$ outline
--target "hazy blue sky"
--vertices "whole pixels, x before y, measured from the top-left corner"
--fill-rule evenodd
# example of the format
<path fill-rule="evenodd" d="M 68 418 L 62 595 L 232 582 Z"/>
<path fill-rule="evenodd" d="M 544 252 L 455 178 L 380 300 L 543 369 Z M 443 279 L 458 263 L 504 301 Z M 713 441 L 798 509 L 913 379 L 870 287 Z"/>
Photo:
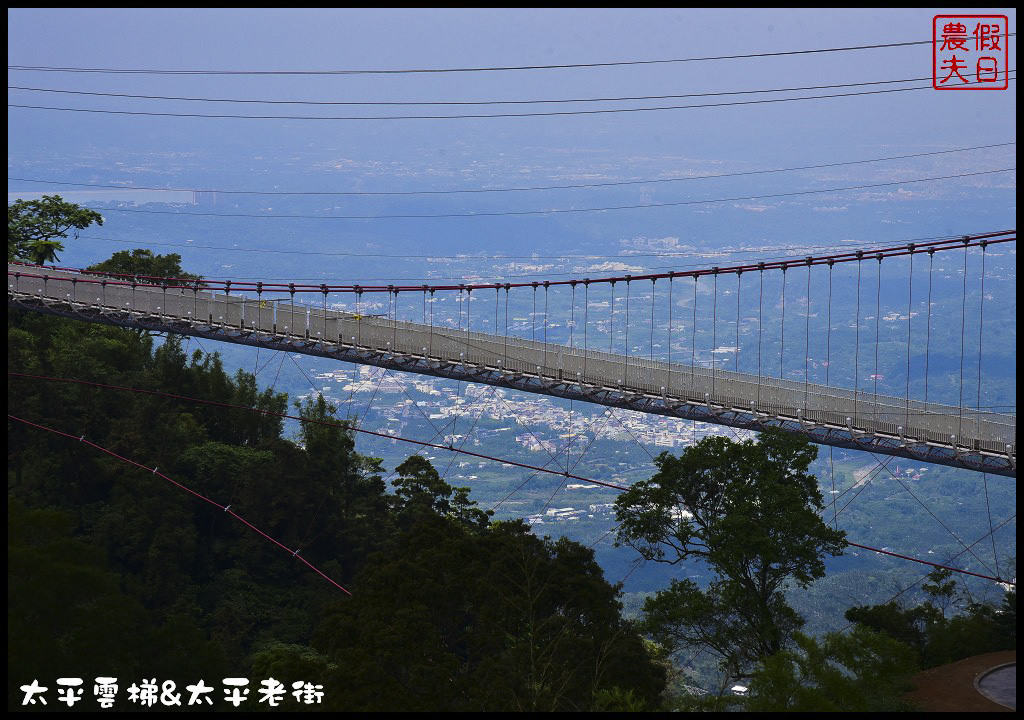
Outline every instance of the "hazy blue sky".
<path fill-rule="evenodd" d="M 780 51 L 930 39 L 933 10 L 427 10 L 137 10 L 33 9 L 9 10 L 8 55 L 11 64 L 190 69 L 390 69 L 602 62 Z M 975 93 L 926 91 L 760 106 L 585 117 L 371 123 L 383 146 L 395 135 L 412 135 L 423 145 L 440 144 L 469 132 L 473 137 L 504 132 L 544 145 L 549 139 L 572 137 L 581 144 L 591 144 L 589 133 L 607 134 L 613 146 L 627 152 L 659 144 L 674 152 L 712 149 L 725 155 L 756 153 L 763 158 L 799 156 L 804 147 L 840 150 L 867 146 L 957 144 L 1012 137 L 1015 124 L 1015 82 L 1008 91 Z M 11 84 L 84 90 L 288 99 L 381 100 L 535 99 L 723 91 L 930 77 L 931 53 L 928 45 L 835 54 L 664 65 L 444 75 L 309 77 L 206 77 L 103 76 L 10 72 Z M 66 136 L 69 127 L 109 129 L 126 141 L 150 142 L 152 129 L 168 123 L 193 133 L 214 134 L 269 130 L 274 121 L 183 119 L 174 121 L 21 110 L 11 112 L 10 145 L 20 149 L 18 132 L 28 126 Z M 60 106 L 179 110 L 165 103 L 11 93 L 14 102 Z M 305 123 L 301 131 L 326 139 L 353 132 L 365 137 L 368 123 Z M 250 108 L 234 106 L 231 112 L 251 112 Z M 270 112 L 302 110 L 293 105 Z"/>
<path fill-rule="evenodd" d="M 9 108 L 9 169 L 14 176 L 187 187 L 323 190 L 487 187 L 580 179 L 617 180 L 783 167 L 1015 141 L 1015 80 L 1006 91 L 939 92 L 932 89 L 785 103 L 583 116 L 447 120 L 303 121 L 144 117 Z M 536 10 L 229 10 L 9 9 L 9 64 L 123 68 L 269 70 L 406 69 L 656 60 L 931 40 L 933 10 Z M 922 78 L 915 86 L 931 86 L 931 47 L 923 46 L 783 57 L 614 67 L 450 74 L 308 76 L 170 76 L 9 71 L 10 85 L 83 91 L 248 99 L 358 101 L 534 100 L 719 92 Z M 458 208 L 487 210 L 595 206 L 627 200 L 666 202 L 726 193 L 749 195 L 1012 167 L 1016 146 L 992 150 L 808 173 L 745 178 L 731 183 L 661 187 L 627 196 L 606 191 L 459 198 Z M 79 96 L 9 90 L 9 103 L 162 112 L 323 115 L 576 110 L 606 105 L 491 106 L 482 108 L 376 107 L 221 104 Z M 1015 188 L 1015 173 L 910 187 L 906 192 L 963 203 L 973 189 Z M 690 104 L 769 97 L 767 95 L 636 102 L 618 107 Z M 369 212 L 384 213 L 411 206 L 397 201 L 377 201 Z M 833 197 L 810 203 L 823 208 L 847 207 L 845 198 Z M 642 227 L 647 216 L 637 211 L 637 235 L 664 230 Z M 1015 39 L 1011 38 L 1009 67 L 1015 70 Z M 1014 207 L 1006 209 L 1007 222 L 1014 222 Z"/>

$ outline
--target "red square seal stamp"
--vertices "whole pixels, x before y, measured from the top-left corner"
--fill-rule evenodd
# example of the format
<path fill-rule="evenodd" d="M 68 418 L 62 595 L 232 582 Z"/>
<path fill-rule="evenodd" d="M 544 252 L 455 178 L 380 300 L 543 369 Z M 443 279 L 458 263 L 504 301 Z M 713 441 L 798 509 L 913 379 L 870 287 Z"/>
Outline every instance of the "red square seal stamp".
<path fill-rule="evenodd" d="M 1004 15 L 936 15 L 933 19 L 933 87 L 938 90 L 1005 90 L 1008 86 L 1008 17 Z"/>

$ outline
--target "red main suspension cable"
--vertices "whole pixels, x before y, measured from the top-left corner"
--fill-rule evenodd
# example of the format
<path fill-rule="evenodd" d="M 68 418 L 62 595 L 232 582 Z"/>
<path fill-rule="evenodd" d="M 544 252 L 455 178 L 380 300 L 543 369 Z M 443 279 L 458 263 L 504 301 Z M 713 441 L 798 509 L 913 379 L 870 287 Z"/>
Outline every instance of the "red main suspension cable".
<path fill-rule="evenodd" d="M 952 238 L 928 242 L 915 242 L 870 250 L 859 250 L 824 256 L 791 257 L 785 260 L 692 270 L 598 278 L 502 283 L 427 285 L 341 285 L 286 283 L 271 283 L 259 281 L 224 281 L 196 280 L 83 270 L 76 268 L 24 264 L 26 268 L 36 270 L 35 273 L 7 273 L 27 277 L 45 277 L 37 272 L 48 269 L 104 277 L 124 277 L 132 280 L 103 280 L 76 278 L 77 282 L 145 287 L 159 287 L 165 289 L 208 290 L 217 289 L 274 293 L 320 293 L 343 292 L 361 294 L 365 292 L 380 293 L 493 290 L 532 287 L 569 286 L 649 280 L 695 277 L 722 274 L 739 274 L 753 271 L 840 264 L 869 258 L 896 257 L 921 253 L 990 245 L 1016 241 L 1014 229 Z"/>

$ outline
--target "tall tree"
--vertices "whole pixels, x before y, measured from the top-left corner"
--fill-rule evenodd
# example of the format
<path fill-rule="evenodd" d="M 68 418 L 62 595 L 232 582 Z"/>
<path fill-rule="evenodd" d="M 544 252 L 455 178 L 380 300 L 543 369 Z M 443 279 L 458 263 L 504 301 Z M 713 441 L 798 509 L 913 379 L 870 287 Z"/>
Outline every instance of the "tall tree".
<path fill-rule="evenodd" d="M 715 651 L 729 677 L 746 677 L 757 662 L 782 651 L 804 621 L 786 602 L 783 592 L 788 582 L 803 587 L 824 575 L 824 554 L 839 555 L 845 545 L 844 532 L 831 529 L 819 518 L 823 503 L 816 478 L 807 471 L 818 450 L 806 441 L 778 431 L 765 430 L 756 441 L 734 442 L 722 437 L 707 437 L 676 457 L 664 453 L 655 460 L 659 471 L 651 480 L 637 483 L 617 500 L 618 543 L 634 547 L 645 559 L 672 564 L 699 559 L 713 570 L 716 577 L 704 590 L 691 580 L 676 581 L 645 603 L 645 627 L 660 643 L 672 648 L 699 646 Z"/>
<path fill-rule="evenodd" d="M 8 205 L 8 260 L 28 260 L 37 264 L 58 261 L 57 253 L 64 250 L 64 245 L 59 241 L 68 237 L 68 233 L 74 228 L 77 239 L 77 230 L 85 229 L 94 223 L 103 226 L 103 217 L 99 213 L 65 201 L 58 195 L 48 196 L 44 195 L 40 200 L 20 200 Z"/>

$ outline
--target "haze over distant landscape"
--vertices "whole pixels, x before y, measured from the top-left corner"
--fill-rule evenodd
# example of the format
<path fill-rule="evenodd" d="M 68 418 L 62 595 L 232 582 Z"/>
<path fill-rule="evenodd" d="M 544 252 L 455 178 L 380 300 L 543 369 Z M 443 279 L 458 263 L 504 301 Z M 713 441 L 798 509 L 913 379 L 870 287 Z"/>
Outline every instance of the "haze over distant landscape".
<path fill-rule="evenodd" d="M 82 269 L 134 248 L 181 255 L 181 269 L 211 279 L 375 285 L 548 281 L 691 270 L 1015 229 L 1016 36 L 1008 37 L 1008 90 L 946 92 L 932 88 L 932 10 L 419 9 L 21 9 L 8 9 L 8 203 L 55 194 L 101 213 L 103 222 L 66 241 L 58 264 Z M 227 372 L 253 372 L 255 387 L 310 401 L 321 398 L 375 433 L 455 444 L 488 456 L 539 464 L 571 447 L 561 465 L 580 476 L 626 485 L 652 478 L 658 452 L 681 453 L 703 437 L 757 438 L 752 432 L 489 386 L 190 338 L 184 351 L 221 352 Z M 964 254 L 936 253 L 925 305 L 920 263 L 908 289 L 901 260 L 878 267 L 870 299 L 896 344 L 913 317 L 938 317 L 931 389 L 911 377 L 911 330 L 878 369 L 878 318 L 868 314 L 875 340 L 874 391 L 899 397 L 931 392 L 931 402 L 976 405 L 1015 415 L 1015 242 L 988 249 L 983 273 Z M 957 469 L 898 458 L 879 476 L 877 455 L 822 446 L 811 467 L 826 497 L 859 488 L 843 523 L 832 508 L 822 516 L 858 542 L 942 563 L 987 530 L 985 561 L 1015 562 L 1015 521 L 989 529 L 1015 512 L 1015 479 Z M 589 342 L 641 357 L 761 374 L 761 324 L 753 294 L 730 278 L 722 298 L 735 322 L 718 326 L 719 288 L 695 284 L 654 316 L 667 283 L 650 283 L 623 299 L 624 283 L 578 302 L 575 287 L 544 292 L 544 339 L 578 346 L 582 311 L 610 314 L 611 324 L 594 323 Z M 500 519 L 524 518 L 537 536 L 568 537 L 592 548 L 608 582 L 622 584 L 627 615 L 674 579 L 708 583 L 709 567 L 699 559 L 672 566 L 643 561 L 632 548 L 614 545 L 616 491 L 436 450 L 422 451 L 446 480 Z M 848 549 L 809 590 L 787 595 L 814 633 L 843 629 L 842 607 L 883 602 L 929 570 L 895 558 Z M 789 295 L 802 315 L 786 330 L 786 288 L 781 288 L 782 335 L 773 328 L 764 345 L 781 344 L 772 366 L 792 381 L 864 381 L 851 357 L 822 358 L 791 345 L 833 319 L 821 285 L 812 299 L 809 268 L 806 295 Z M 462 329 L 463 309 L 478 332 L 500 332 L 499 292 L 467 296 L 378 295 L 331 297 L 335 310 L 442 323 Z M 539 337 L 537 295 L 525 291 L 504 304 L 505 330 L 526 340 Z M 388 479 L 417 448 L 383 437 L 360 437 L 354 450 L 379 459 Z M 984 310 L 984 328 L 965 380 L 962 321 L 968 300 Z M 673 355 L 672 311 L 693 320 L 692 356 Z M 836 288 L 856 286 L 860 311 L 860 270 L 851 265 L 835 270 Z M 693 662 L 692 682 L 709 688 L 716 666 L 707 658 Z M 858 323 L 835 322 L 838 338 L 862 340 Z M 995 594 L 990 582 L 962 581 L 980 598 Z M 918 490 L 928 508 L 899 491 L 903 479 Z M 710 302 L 716 303 L 712 328 L 696 328 Z M 983 573 L 982 561 L 965 555 L 957 564 Z M 1015 9 L 971 12 L 1006 15 L 1015 33 Z M 299 424 L 288 420 L 285 433 L 298 438 Z"/>

